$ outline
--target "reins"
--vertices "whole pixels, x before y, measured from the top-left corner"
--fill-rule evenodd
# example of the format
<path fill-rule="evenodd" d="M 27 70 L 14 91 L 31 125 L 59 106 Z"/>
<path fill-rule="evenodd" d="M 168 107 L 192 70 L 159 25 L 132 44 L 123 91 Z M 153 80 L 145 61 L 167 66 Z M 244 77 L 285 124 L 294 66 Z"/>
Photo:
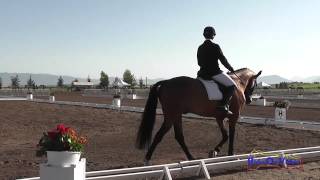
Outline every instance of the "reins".
<path fill-rule="evenodd" d="M 234 72 L 232 72 L 241 82 L 241 84 L 245 85 L 244 81 Z"/>

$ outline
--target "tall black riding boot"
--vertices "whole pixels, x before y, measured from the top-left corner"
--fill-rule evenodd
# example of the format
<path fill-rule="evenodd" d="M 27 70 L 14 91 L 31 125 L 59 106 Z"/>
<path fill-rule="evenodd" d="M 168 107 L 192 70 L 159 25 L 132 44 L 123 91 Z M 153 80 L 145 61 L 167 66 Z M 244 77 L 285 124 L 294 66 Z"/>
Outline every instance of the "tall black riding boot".
<path fill-rule="evenodd" d="M 221 100 L 221 104 L 217 106 L 217 109 L 220 111 L 229 115 L 230 115 L 234 114 L 229 110 L 229 105 L 232 95 L 234 94 L 235 86 L 233 85 L 234 86 L 225 87 L 223 93 L 223 99 Z"/>

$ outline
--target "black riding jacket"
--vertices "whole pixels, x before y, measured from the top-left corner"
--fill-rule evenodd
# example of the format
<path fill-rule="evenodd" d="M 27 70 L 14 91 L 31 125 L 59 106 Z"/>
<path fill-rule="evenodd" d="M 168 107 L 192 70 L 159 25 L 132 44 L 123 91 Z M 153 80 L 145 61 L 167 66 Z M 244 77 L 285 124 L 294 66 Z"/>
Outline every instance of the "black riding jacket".
<path fill-rule="evenodd" d="M 200 77 L 204 79 L 211 79 L 212 76 L 219 74 L 222 72 L 219 67 L 218 58 L 222 64 L 230 71 L 233 71 L 233 69 L 223 54 L 221 49 L 219 45 L 214 43 L 209 40 L 205 40 L 204 43 L 199 46 L 197 53 L 198 64 L 200 67 L 200 69 L 197 74 L 199 78 Z"/>

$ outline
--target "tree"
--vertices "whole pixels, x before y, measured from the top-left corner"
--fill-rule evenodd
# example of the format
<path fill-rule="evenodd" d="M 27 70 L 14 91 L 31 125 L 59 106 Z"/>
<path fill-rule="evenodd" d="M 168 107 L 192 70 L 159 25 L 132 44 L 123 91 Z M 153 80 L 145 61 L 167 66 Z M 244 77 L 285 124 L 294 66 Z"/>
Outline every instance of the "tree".
<path fill-rule="evenodd" d="M 100 87 L 102 87 L 104 89 L 108 88 L 109 84 L 109 78 L 107 74 L 105 73 L 103 72 L 105 71 L 101 71 L 100 76 Z"/>
<path fill-rule="evenodd" d="M 0 89 L 2 89 L 2 78 L 0 76 Z"/>
<path fill-rule="evenodd" d="M 286 82 L 280 82 L 279 87 L 279 89 L 288 89 L 288 83 Z"/>
<path fill-rule="evenodd" d="M 61 75 L 58 79 L 57 86 L 59 87 L 63 87 L 64 83 L 64 81 Z"/>
<path fill-rule="evenodd" d="M 136 85 L 136 81 L 134 76 L 131 72 L 131 71 L 127 69 L 127 71 L 126 69 L 123 75 L 123 81 L 131 85 L 131 87 L 134 87 Z"/>
<path fill-rule="evenodd" d="M 16 77 L 11 77 L 11 87 L 14 89 L 19 88 L 20 82 L 18 75 L 14 76 Z"/>
<path fill-rule="evenodd" d="M 27 87 L 28 89 L 31 88 L 35 89 L 36 85 L 34 81 L 31 77 L 31 76 L 30 74 L 29 80 L 27 82 Z"/>
<path fill-rule="evenodd" d="M 142 90 L 143 86 L 144 86 L 142 76 L 141 79 L 139 81 L 139 86 Z"/>

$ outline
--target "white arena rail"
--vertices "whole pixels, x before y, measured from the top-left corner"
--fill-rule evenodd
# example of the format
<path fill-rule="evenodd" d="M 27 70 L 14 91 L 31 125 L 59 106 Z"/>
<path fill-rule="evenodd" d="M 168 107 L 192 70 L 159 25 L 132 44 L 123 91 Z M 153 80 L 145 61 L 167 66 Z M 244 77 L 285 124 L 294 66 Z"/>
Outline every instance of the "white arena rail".
<path fill-rule="evenodd" d="M 13 97 L 0 97 L 0 101 L 23 101 L 27 100 L 27 98 Z"/>
<path fill-rule="evenodd" d="M 272 118 L 266 118 L 254 117 L 242 116 L 239 120 L 240 123 L 258 124 L 265 125 L 273 125 L 277 127 L 290 128 L 294 129 L 307 130 L 320 131 L 320 123 L 316 122 L 312 122 L 296 120 L 276 121 Z M 63 105 L 69 105 L 87 107 L 97 108 L 108 109 L 112 109 L 121 111 L 134 112 L 142 113 L 144 110 L 144 108 L 138 107 L 126 106 L 122 106 L 118 108 L 112 105 L 106 104 L 89 103 L 83 102 L 58 101 L 52 102 L 51 102 L 47 100 L 37 99 L 32 99 L 34 100 L 29 100 L 27 101 L 42 103 L 47 103 Z M 182 117 L 201 119 L 210 120 L 215 118 L 209 117 L 204 117 L 193 114 L 186 114 Z M 157 114 L 162 114 L 162 110 L 161 109 L 157 109 Z"/>
<path fill-rule="evenodd" d="M 294 120 L 276 121 L 272 118 L 250 117 L 246 116 L 242 116 L 239 120 L 240 123 L 258 124 L 265 125 L 273 125 L 277 127 L 305 130 L 320 131 L 320 123 L 318 122 L 311 122 L 300 120 Z M 38 99 L 28 100 L 25 98 L 0 98 L 0 102 L 2 100 L 6 101 L 15 100 L 26 100 L 31 102 L 46 103 L 64 105 L 80 106 L 85 107 L 99 108 L 106 109 L 110 109 L 122 111 L 143 113 L 144 109 L 145 108 L 138 107 L 124 106 L 120 106 L 122 107 L 118 108 L 112 105 L 104 104 L 91 103 L 81 102 L 59 101 L 51 102 L 47 100 Z M 201 119 L 208 120 L 214 119 L 215 118 L 209 117 L 204 117 L 193 114 L 186 114 L 182 117 Z M 162 113 L 161 109 L 157 109 L 157 114 L 162 114 Z"/>
<path fill-rule="evenodd" d="M 185 161 L 178 163 L 167 164 L 151 166 L 118 169 L 98 171 L 86 172 L 86 180 L 137 180 L 146 178 L 169 179 L 169 180 L 180 177 L 191 177 L 200 176 L 206 179 L 210 179 L 210 174 L 213 175 L 220 172 L 221 170 L 226 171 L 226 170 L 243 169 L 247 168 L 248 162 L 248 158 L 250 154 L 241 154 L 243 155 L 226 156 L 206 159 L 202 159 L 190 161 Z M 265 160 L 269 157 L 278 157 L 277 154 L 282 156 L 287 155 L 296 156 L 304 160 L 302 162 L 309 161 L 314 161 L 320 159 L 320 145 L 315 147 L 302 148 L 271 151 L 264 152 L 264 154 L 269 154 L 269 156 L 264 156 L 255 157 L 255 159 L 260 160 Z M 35 178 L 19 179 L 20 180 L 39 180 L 39 177 L 33 177 Z M 286 167 L 286 162 L 285 160 L 283 166 Z"/>

